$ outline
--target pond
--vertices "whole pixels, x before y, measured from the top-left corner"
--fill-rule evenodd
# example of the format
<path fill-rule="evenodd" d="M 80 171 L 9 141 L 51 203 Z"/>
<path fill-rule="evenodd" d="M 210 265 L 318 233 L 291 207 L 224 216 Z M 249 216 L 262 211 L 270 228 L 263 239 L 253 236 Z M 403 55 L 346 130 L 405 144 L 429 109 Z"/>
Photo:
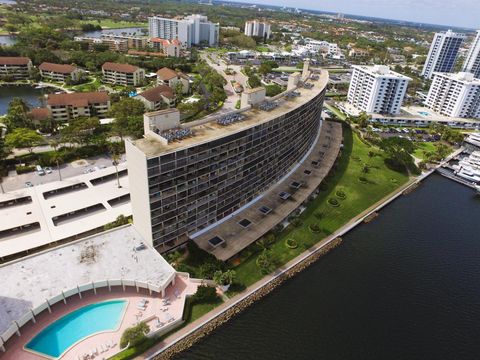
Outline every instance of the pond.
<path fill-rule="evenodd" d="M 133 27 L 128 28 L 107 29 L 96 31 L 84 32 L 83 35 L 85 36 L 98 38 L 104 34 L 127 35 L 135 35 L 139 36 L 148 35 L 148 28 Z M 11 45 L 15 44 L 16 40 L 15 35 L 0 35 L 0 45 Z M 2 1 L 0 0 L 0 4 Z"/>
<path fill-rule="evenodd" d="M 36 89 L 32 86 L 28 85 L 17 86 L 11 85 L 4 86 L 0 86 L 0 115 L 3 115 L 7 113 L 9 103 L 10 103 L 13 98 L 18 97 L 22 98 L 30 107 L 38 107 L 42 106 L 42 99 L 47 90 L 43 89 Z"/>

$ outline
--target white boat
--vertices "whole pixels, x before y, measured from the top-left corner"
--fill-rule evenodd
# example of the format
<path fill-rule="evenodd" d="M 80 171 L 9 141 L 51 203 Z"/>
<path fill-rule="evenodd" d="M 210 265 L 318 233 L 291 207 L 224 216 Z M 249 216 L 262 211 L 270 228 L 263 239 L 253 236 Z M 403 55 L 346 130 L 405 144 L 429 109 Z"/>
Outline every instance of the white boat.
<path fill-rule="evenodd" d="M 478 147 L 480 147 L 480 133 L 471 133 L 465 140 L 465 142 L 469 143 Z"/>

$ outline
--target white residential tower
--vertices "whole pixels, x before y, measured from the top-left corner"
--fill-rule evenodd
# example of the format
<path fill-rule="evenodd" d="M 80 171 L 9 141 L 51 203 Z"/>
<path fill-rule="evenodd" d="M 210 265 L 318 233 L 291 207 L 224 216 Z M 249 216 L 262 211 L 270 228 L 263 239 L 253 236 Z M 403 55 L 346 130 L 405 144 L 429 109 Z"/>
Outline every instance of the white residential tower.
<path fill-rule="evenodd" d="M 368 113 L 391 114 L 399 114 L 410 78 L 393 71 L 387 66 L 380 65 L 368 66 L 363 66 L 355 65 L 353 69 L 352 79 L 350 85 L 348 93 L 348 102 L 360 110 Z"/>
<path fill-rule="evenodd" d="M 431 109 L 439 114 L 451 117 L 472 118 L 480 118 L 480 79 L 475 79 L 472 73 L 459 72 L 454 74 L 448 73 L 435 73 L 425 104 Z"/>
<path fill-rule="evenodd" d="M 477 34 L 471 46 L 463 66 L 463 72 L 469 72 L 473 74 L 475 78 L 480 78 L 480 30 L 477 30 Z"/>
<path fill-rule="evenodd" d="M 465 38 L 465 34 L 459 33 L 455 33 L 449 29 L 449 31 L 436 33 L 433 40 L 423 69 L 421 75 L 431 80 L 434 72 L 444 72 L 448 73 L 453 71 L 456 60 L 458 55 L 458 51 L 462 43 Z"/>
<path fill-rule="evenodd" d="M 202 15 L 194 14 L 181 19 L 176 19 L 157 17 L 149 17 L 149 34 L 150 38 L 159 38 L 169 40 L 177 39 L 183 44 L 188 47 L 192 45 L 205 45 L 214 46 L 218 44 L 219 36 L 219 25 L 208 21 L 207 17 Z"/>

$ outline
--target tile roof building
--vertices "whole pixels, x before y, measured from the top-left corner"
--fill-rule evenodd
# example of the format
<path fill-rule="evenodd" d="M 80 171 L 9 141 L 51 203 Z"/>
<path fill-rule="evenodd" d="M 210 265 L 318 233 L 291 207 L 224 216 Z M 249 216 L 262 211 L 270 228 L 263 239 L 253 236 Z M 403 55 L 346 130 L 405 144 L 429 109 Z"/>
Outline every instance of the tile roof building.
<path fill-rule="evenodd" d="M 103 81 L 109 83 L 116 85 L 131 86 L 137 86 L 144 82 L 145 73 L 144 69 L 138 67 L 133 65 L 126 64 L 107 62 L 102 65 Z"/>
<path fill-rule="evenodd" d="M 43 79 L 60 82 L 65 82 L 69 76 L 73 81 L 77 81 L 79 79 L 80 75 L 83 71 L 75 66 L 66 64 L 58 64 L 46 62 L 43 62 L 38 68 Z"/>
<path fill-rule="evenodd" d="M 0 57 L 0 78 L 10 77 L 16 80 L 29 79 L 30 71 L 33 67 L 31 60 L 27 57 Z"/>
<path fill-rule="evenodd" d="M 100 118 L 104 118 L 110 107 L 110 100 L 109 95 L 105 92 L 88 92 L 86 93 L 54 94 L 49 95 L 47 101 L 47 107 L 50 111 L 54 120 L 57 121 L 68 121 L 68 120 L 80 117 L 91 117 L 96 116 Z"/>
<path fill-rule="evenodd" d="M 171 69 L 166 67 L 165 67 L 157 71 L 157 85 L 166 85 L 175 90 L 178 83 L 182 83 L 182 89 L 183 93 L 189 93 L 190 83 L 188 77 L 184 74 Z"/>
<path fill-rule="evenodd" d="M 160 109 L 166 106 L 171 107 L 175 105 L 175 95 L 173 89 L 166 85 L 159 85 L 143 92 L 139 94 L 134 98 L 136 98 L 144 103 L 146 108 L 150 111 L 155 111 Z"/>

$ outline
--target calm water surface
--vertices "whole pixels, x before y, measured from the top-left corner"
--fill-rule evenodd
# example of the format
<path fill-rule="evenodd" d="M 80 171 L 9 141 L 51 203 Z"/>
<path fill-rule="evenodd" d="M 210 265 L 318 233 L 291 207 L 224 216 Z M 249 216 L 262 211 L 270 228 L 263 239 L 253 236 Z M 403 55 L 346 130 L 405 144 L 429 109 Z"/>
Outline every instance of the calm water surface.
<path fill-rule="evenodd" d="M 45 90 L 37 89 L 31 86 L 0 86 L 0 115 L 3 115 L 7 113 L 9 103 L 13 98 L 18 97 L 22 98 L 32 107 L 40 107 L 42 104 L 42 96 Z"/>
<path fill-rule="evenodd" d="M 434 174 L 412 194 L 403 197 L 382 211 L 379 217 L 369 224 L 361 226 L 344 237 L 344 244 L 242 314 L 219 329 L 200 343 L 181 355 L 178 359 L 342 359 L 480 359 L 480 200 L 471 190 Z"/>

